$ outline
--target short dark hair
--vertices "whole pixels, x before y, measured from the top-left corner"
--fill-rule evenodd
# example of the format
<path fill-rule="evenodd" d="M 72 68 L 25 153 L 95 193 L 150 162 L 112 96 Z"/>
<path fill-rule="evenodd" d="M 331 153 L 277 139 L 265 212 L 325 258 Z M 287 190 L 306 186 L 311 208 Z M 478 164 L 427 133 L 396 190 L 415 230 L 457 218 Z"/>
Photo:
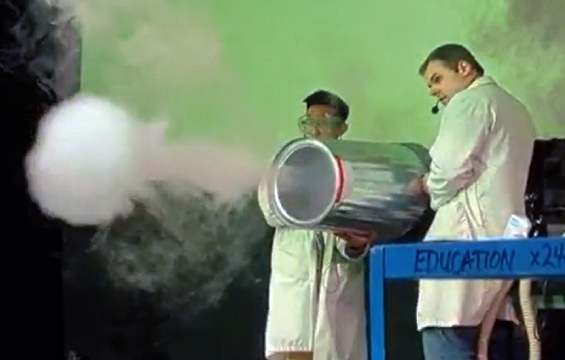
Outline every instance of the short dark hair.
<path fill-rule="evenodd" d="M 446 66 L 454 70 L 456 70 L 460 61 L 467 61 L 481 76 L 484 75 L 484 69 L 469 50 L 463 46 L 458 44 L 447 44 L 440 46 L 433 50 L 419 68 L 419 74 L 423 76 L 430 62 L 436 60 L 442 61 Z"/>
<path fill-rule="evenodd" d="M 325 105 L 334 108 L 338 116 L 344 121 L 346 121 L 349 115 L 349 107 L 345 101 L 342 98 L 335 94 L 325 90 L 319 90 L 312 93 L 306 97 L 303 101 L 308 108 L 314 105 Z"/>

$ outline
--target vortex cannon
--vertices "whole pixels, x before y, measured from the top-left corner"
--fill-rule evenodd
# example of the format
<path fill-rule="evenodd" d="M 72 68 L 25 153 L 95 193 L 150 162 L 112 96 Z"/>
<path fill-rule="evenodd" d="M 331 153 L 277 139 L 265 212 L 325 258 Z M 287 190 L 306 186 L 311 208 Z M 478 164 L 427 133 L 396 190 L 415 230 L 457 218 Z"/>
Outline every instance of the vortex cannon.
<path fill-rule="evenodd" d="M 428 205 L 429 200 L 426 196 L 415 195 L 409 185 L 418 177 L 427 172 L 430 161 L 428 150 L 421 145 L 409 143 L 381 143 L 341 140 L 318 140 L 300 138 L 287 143 L 276 155 L 271 164 L 271 171 L 267 181 L 267 198 L 279 223 L 288 227 L 327 230 L 355 229 L 360 230 L 373 230 L 383 239 L 390 239 L 400 237 L 412 228 L 422 216 Z"/>

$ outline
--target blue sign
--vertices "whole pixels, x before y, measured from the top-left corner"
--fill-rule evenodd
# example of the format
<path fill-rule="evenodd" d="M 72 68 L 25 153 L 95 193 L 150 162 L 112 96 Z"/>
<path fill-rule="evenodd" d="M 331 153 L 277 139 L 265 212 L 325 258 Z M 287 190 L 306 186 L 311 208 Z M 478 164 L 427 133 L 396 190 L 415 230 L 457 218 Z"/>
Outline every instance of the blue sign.
<path fill-rule="evenodd" d="M 495 249 L 457 250 L 447 250 L 417 249 L 414 259 L 414 273 L 425 273 L 442 272 L 456 275 L 467 272 L 488 271 L 494 271 L 500 273 L 512 273 L 514 270 L 514 263 L 516 260 L 516 249 L 503 247 L 500 249 Z M 553 244 L 546 242 L 541 245 L 539 249 L 531 250 L 529 259 L 530 267 L 547 268 L 561 268 L 565 269 L 565 244 Z"/>
<path fill-rule="evenodd" d="M 385 277 L 390 278 L 469 278 L 518 277 L 530 273 L 530 277 L 545 276 L 565 276 L 565 238 L 545 238 L 539 239 L 490 241 L 478 241 L 428 242 L 408 245 L 388 246 L 384 248 Z"/>

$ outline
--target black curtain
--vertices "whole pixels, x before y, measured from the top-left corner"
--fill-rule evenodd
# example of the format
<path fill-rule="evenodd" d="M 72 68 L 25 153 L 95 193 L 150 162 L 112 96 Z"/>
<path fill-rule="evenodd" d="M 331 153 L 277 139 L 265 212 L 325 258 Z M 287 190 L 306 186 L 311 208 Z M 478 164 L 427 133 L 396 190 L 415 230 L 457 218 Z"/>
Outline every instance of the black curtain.
<path fill-rule="evenodd" d="M 6 354 L 20 354 L 29 358 L 55 359 L 59 360 L 63 358 L 62 319 L 62 288 L 60 255 L 62 240 L 62 235 L 57 226 L 43 216 L 28 195 L 23 163 L 26 152 L 30 149 L 36 132 L 38 121 L 44 109 L 53 104 L 56 100 L 53 96 L 39 89 L 36 79 L 25 72 L 8 73 L 0 69 L 0 106 L 4 128 L 2 135 L 5 146 L 3 163 L 7 166 L 7 186 L 3 186 L 3 199 L 5 230 L 3 238 L 5 277 L 4 289 L 5 313 L 3 324 L 7 332 L 3 348 Z M 0 47 L 5 42 L 0 37 Z"/>
<path fill-rule="evenodd" d="M 2 135 L 5 148 L 3 152 L 7 183 L 2 188 L 3 211 L 5 224 L 3 247 L 5 275 L 3 300 L 6 305 L 3 324 L 5 329 L 4 353 L 8 356 L 19 356 L 31 359 L 63 359 L 63 331 L 62 320 L 63 314 L 61 265 L 62 233 L 59 224 L 45 217 L 27 194 L 27 183 L 23 164 L 25 156 L 33 144 L 39 120 L 46 110 L 59 101 L 48 76 L 55 76 L 55 71 L 47 69 L 40 74 L 31 70 L 29 64 L 36 58 L 49 59 L 53 65 L 62 49 L 57 48 L 54 36 L 36 36 L 51 26 L 51 16 L 56 16 L 46 4 L 29 0 L 2 0 L 0 4 L 0 106 L 4 128 Z M 43 26 L 36 26 L 41 21 Z M 32 4 L 36 6 L 30 11 Z"/>
<path fill-rule="evenodd" d="M 220 302 L 187 319 L 172 313 L 167 313 L 159 307 L 152 294 L 141 291 L 121 291 L 113 287 L 108 279 L 107 269 L 99 263 L 96 255 L 85 251 L 89 245 L 96 229 L 66 227 L 65 232 L 65 323 L 66 351 L 81 359 L 100 360 L 112 360 L 209 359 L 264 360 L 264 333 L 266 322 L 270 253 L 273 231 L 267 229 L 262 240 L 249 257 L 248 267 L 241 269 L 227 289 Z"/>

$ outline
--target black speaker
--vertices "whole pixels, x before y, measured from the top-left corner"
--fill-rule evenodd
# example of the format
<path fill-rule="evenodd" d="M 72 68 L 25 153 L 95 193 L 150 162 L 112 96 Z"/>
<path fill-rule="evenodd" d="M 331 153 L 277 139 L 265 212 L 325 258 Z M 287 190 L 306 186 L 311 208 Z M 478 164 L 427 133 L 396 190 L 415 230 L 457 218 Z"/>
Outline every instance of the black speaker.
<path fill-rule="evenodd" d="M 528 216 L 534 226 L 532 230 L 537 232 L 542 231 L 547 236 L 547 225 L 554 224 L 565 224 L 565 139 L 551 139 L 549 140 L 538 140 L 535 142 L 527 185 L 526 192 L 526 207 Z"/>
<path fill-rule="evenodd" d="M 532 228 L 530 232 L 530 237 L 560 236 L 549 230 L 552 225 L 565 226 L 565 139 L 555 139 L 539 140 L 535 142 L 526 191 L 526 207 L 528 217 L 532 223 Z M 565 346 L 562 340 L 562 335 L 565 331 L 565 312 L 562 308 L 563 304 L 554 304 L 554 299 L 565 299 L 565 275 L 563 279 L 548 279 L 535 282 L 532 293 L 543 306 L 538 313 L 538 323 L 542 344 L 542 360 L 561 360 L 565 355 Z"/>

